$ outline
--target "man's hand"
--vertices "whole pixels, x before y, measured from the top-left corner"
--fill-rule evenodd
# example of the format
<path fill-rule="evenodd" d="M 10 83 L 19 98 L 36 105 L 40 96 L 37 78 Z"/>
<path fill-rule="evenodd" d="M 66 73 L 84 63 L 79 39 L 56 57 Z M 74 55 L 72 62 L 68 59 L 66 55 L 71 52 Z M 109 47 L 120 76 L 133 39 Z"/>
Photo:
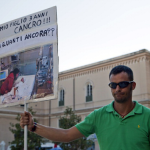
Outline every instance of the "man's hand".
<path fill-rule="evenodd" d="M 24 127 L 26 124 L 29 131 L 30 130 L 31 131 L 34 125 L 33 121 L 32 116 L 29 112 L 25 112 L 21 114 L 20 123 L 21 128 L 25 128 Z"/>

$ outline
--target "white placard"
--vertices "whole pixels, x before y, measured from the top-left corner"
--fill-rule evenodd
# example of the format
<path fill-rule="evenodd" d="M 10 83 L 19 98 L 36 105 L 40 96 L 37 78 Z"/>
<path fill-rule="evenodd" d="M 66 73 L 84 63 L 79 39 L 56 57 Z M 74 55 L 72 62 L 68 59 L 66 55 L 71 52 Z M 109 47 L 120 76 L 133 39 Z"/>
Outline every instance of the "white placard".
<path fill-rule="evenodd" d="M 48 100 L 55 99 L 57 98 L 58 80 L 58 34 L 56 6 L 27 16 L 25 16 L 14 20 L 0 25 L 0 77 L 2 80 L 0 78 L 0 107 L 4 107 L 33 102 L 43 101 Z M 8 74 L 5 74 L 4 70 L 7 70 Z"/>

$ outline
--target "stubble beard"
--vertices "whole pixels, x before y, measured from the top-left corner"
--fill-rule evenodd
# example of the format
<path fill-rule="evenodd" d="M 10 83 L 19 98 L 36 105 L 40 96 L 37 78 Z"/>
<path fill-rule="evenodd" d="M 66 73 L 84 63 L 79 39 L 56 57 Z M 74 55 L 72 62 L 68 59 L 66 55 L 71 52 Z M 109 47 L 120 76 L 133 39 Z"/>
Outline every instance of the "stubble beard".
<path fill-rule="evenodd" d="M 120 99 L 115 98 L 115 101 L 118 103 L 124 103 L 128 101 L 128 98 L 124 98 Z"/>
<path fill-rule="evenodd" d="M 132 99 L 132 88 L 131 86 L 129 93 L 124 96 L 126 97 L 119 99 L 118 100 L 115 96 L 114 94 L 114 100 L 118 103 L 123 103 L 127 102 L 131 97 Z"/>

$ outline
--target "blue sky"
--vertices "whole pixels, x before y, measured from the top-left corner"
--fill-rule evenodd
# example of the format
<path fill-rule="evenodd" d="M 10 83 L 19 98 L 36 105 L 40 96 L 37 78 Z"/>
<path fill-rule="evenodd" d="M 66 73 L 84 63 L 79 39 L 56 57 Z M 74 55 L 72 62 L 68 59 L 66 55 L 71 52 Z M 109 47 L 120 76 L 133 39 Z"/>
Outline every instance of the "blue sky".
<path fill-rule="evenodd" d="M 108 59 L 114 57 L 133 52 L 144 48 L 150 50 L 150 8 L 150 0 L 85 0 L 28 0 L 24 1 L 16 0 L 8 1 L 4 0 L 0 0 L 0 13 L 1 15 L 0 24 L 43 10 L 49 8 L 53 6 L 57 6 L 58 28 L 58 40 L 59 62 L 59 71 L 63 71 L 96 62 Z"/>

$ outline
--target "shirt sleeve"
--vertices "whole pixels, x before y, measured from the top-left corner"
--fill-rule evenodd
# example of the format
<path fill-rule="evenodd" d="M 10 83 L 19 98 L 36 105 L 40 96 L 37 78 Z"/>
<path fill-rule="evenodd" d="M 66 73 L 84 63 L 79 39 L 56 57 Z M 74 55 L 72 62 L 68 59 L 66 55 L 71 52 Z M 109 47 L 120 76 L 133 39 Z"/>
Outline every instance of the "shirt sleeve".
<path fill-rule="evenodd" d="M 87 137 L 92 134 L 95 133 L 95 129 L 94 131 L 95 127 L 94 128 L 95 124 L 95 116 L 94 111 L 88 115 L 84 120 L 76 125 L 75 125 L 78 130 L 85 136 Z"/>

